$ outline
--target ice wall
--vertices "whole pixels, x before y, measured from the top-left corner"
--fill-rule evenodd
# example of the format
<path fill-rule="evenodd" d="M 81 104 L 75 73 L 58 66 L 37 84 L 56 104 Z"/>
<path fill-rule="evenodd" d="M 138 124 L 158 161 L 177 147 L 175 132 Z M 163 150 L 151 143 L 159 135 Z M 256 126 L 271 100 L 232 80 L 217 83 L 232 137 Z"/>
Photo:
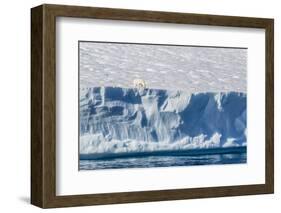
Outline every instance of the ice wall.
<path fill-rule="evenodd" d="M 96 87 L 92 88 L 85 88 L 80 90 L 80 154 L 104 153 L 135 152 L 148 151 L 190 149 L 246 146 L 246 94 L 237 92 L 217 93 L 187 93 L 183 91 L 174 91 L 155 89 L 150 89 L 140 90 L 132 88 L 108 87 Z"/>

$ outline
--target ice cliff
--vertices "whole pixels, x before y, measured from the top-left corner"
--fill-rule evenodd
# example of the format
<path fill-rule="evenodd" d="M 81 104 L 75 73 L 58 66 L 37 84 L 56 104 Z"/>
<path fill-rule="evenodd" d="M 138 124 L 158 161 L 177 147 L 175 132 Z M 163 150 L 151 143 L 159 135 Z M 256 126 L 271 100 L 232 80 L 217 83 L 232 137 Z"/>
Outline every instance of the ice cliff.
<path fill-rule="evenodd" d="M 174 91 L 154 89 L 148 89 L 140 90 L 132 88 L 108 87 L 96 87 L 92 88 L 85 88 L 80 90 L 80 154 L 141 152 L 165 150 L 178 150 L 229 147 L 246 146 L 246 94 L 237 92 L 217 93 L 187 93 L 183 91 Z"/>

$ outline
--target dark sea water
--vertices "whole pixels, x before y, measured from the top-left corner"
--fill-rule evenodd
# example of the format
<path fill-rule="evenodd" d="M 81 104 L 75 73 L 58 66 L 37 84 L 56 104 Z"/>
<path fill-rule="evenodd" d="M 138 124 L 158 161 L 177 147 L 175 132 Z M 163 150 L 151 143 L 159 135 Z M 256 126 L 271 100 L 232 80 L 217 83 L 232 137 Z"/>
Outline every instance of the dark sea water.
<path fill-rule="evenodd" d="M 161 167 L 184 166 L 206 165 L 225 164 L 239 164 L 247 162 L 247 158 L 246 152 L 241 153 L 229 154 L 214 154 L 190 156 L 148 156 L 138 157 L 116 158 L 109 159 L 87 160 L 79 160 L 79 169 L 82 170 L 110 169 L 133 168 L 144 168 Z"/>

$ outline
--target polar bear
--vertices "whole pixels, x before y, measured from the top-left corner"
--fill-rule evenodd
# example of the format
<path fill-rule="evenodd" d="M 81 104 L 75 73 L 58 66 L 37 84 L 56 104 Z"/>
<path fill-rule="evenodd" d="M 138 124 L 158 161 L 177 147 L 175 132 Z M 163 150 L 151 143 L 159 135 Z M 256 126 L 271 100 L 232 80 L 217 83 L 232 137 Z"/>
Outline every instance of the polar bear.
<path fill-rule="evenodd" d="M 133 84 L 135 88 L 142 89 L 142 90 L 146 88 L 146 84 L 144 80 L 142 79 L 134 79 Z"/>

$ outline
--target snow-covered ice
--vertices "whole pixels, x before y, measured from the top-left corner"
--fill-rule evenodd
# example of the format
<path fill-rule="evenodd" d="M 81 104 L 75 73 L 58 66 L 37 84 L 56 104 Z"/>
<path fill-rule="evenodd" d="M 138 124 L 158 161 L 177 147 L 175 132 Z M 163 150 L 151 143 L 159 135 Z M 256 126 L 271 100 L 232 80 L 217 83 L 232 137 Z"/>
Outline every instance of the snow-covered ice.
<path fill-rule="evenodd" d="M 132 88 L 135 79 L 143 79 L 146 83 L 148 88 L 176 90 L 182 90 L 188 92 L 228 92 L 233 91 L 246 93 L 247 83 L 247 48 L 226 48 L 186 46 L 135 44 L 118 43 L 88 42 L 79 42 L 80 62 L 80 87 L 87 87 L 112 86 Z"/>

